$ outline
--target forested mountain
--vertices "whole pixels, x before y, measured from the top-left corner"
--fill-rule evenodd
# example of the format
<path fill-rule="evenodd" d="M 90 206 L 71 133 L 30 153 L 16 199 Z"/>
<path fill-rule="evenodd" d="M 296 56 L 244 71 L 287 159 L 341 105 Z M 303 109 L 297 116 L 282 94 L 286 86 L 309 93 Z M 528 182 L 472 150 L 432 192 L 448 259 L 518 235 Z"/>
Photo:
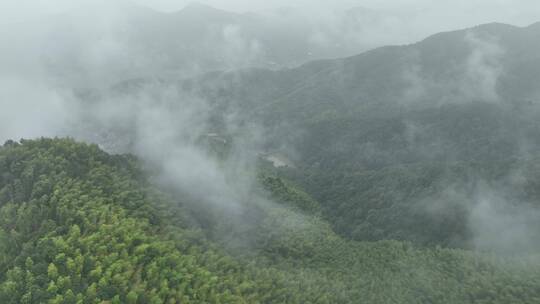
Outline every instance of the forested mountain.
<path fill-rule="evenodd" d="M 182 84 L 183 88 L 212 100 L 223 109 L 239 112 L 249 121 L 258 121 L 267 127 L 267 149 L 284 155 L 293 160 L 296 169 L 283 170 L 322 203 L 324 212 L 340 233 L 359 240 L 393 238 L 410 240 L 424 244 L 442 244 L 456 246 L 471 246 L 474 230 L 471 216 L 484 196 L 495 196 L 504 201 L 493 206 L 497 215 L 509 206 L 533 206 L 529 213 L 538 214 L 538 198 L 533 190 L 538 180 L 533 168 L 540 146 L 539 104 L 540 60 L 538 56 L 540 27 L 538 23 L 522 28 L 501 24 L 489 24 L 465 30 L 438 34 L 412 45 L 385 47 L 345 59 L 314 62 L 295 69 L 275 71 L 259 70 L 209 74 L 203 78 Z M 513 212 L 524 212 L 516 207 Z"/>
<path fill-rule="evenodd" d="M 537 101 L 539 92 L 536 86 L 540 64 L 536 50 L 539 46 L 540 23 L 523 28 L 500 24 L 489 24 L 466 30 L 438 34 L 413 45 L 384 47 L 349 58 L 314 62 L 295 69 L 275 71 L 261 70 L 208 74 L 201 82 L 194 81 L 184 86 L 196 89 L 220 102 L 238 103 L 243 106 L 249 105 L 249 113 L 270 123 L 283 123 L 312 124 L 316 128 L 326 122 L 339 120 L 341 131 L 338 136 L 352 136 L 346 132 L 353 122 L 370 119 L 377 120 L 410 120 L 410 124 L 419 123 L 418 129 L 422 130 L 422 125 L 439 123 L 436 129 L 447 129 L 449 124 L 466 113 L 472 118 L 483 114 L 482 120 L 499 119 L 505 113 L 531 114 Z M 388 126 L 389 132 L 395 128 L 406 129 L 400 125 Z M 455 123 L 464 129 L 468 126 Z"/>
<path fill-rule="evenodd" d="M 178 101 L 166 107 L 174 112 L 192 108 L 185 100 L 205 105 L 205 130 L 199 133 L 204 138 L 209 134 L 228 143 L 254 125 L 261 127 L 261 154 L 279 159 L 288 166 L 277 169 L 277 174 L 292 180 L 320 202 L 322 214 L 340 235 L 360 241 L 394 239 L 412 241 L 418 244 L 494 250 L 536 250 L 540 245 L 535 239 L 540 230 L 537 224 L 540 214 L 536 186 L 539 181 L 535 163 L 539 155 L 540 93 L 536 85 L 540 80 L 540 59 L 536 51 L 539 47 L 540 25 L 535 24 L 522 28 L 501 24 L 489 24 L 470 29 L 438 34 L 412 45 L 384 47 L 350 58 L 312 62 L 298 68 L 275 71 L 260 69 L 208 73 L 204 76 L 177 82 L 143 79 L 122 82 L 90 98 L 85 98 L 84 113 L 92 113 L 94 104 L 103 105 L 120 101 L 127 107 L 141 101 L 141 96 L 162 96 L 156 91 L 173 92 Z M 134 122 L 119 115 L 107 130 L 116 143 L 129 139 Z M 237 121 L 233 131 L 227 126 L 232 116 Z M 495 235 L 503 235 L 497 243 Z M 482 217 L 487 211 L 490 218 Z M 103 122 L 97 119 L 102 129 Z"/>
<path fill-rule="evenodd" d="M 195 3 L 174 12 L 162 12 L 122 1 L 85 1 L 81 7 L 38 19 L 12 17 L 0 31 L 0 128 L 0 162 L 0 304 L 233 303 L 259 304 L 282 303 L 421 303 L 540 303 L 540 23 L 522 27 L 496 23 L 436 34 L 416 43 L 372 48 L 389 40 L 401 42 L 446 25 L 423 18 L 409 24 L 411 16 L 422 16 L 444 6 L 431 5 L 424 10 L 355 8 L 331 11 L 320 5 L 239 14 Z M 399 34 L 421 26 L 409 36 Z"/>
<path fill-rule="evenodd" d="M 254 189 L 277 201 L 278 205 L 253 201 L 243 203 L 242 213 L 258 214 L 258 221 L 231 224 L 227 210 L 202 212 L 181 197 L 173 198 L 148 183 L 151 174 L 136 157 L 125 155 L 109 155 L 93 145 L 80 144 L 70 140 L 40 139 L 35 141 L 7 142 L 0 151 L 0 302 L 5 303 L 361 303 L 534 303 L 540 300 L 540 267 L 533 255 L 513 259 L 440 248 L 427 249 L 396 241 L 372 242 L 347 241 L 334 234 L 327 224 L 317 216 L 317 204 L 307 195 L 281 179 L 264 173 L 260 178 L 263 189 Z M 229 233 L 237 233 L 243 224 L 254 242 L 240 251 L 223 242 L 224 227 L 235 227 Z M 210 216 L 216 220 L 210 225 L 203 223 Z M 216 226 L 221 233 L 220 238 L 214 238 Z M 230 236 L 230 241 L 240 236 Z"/>

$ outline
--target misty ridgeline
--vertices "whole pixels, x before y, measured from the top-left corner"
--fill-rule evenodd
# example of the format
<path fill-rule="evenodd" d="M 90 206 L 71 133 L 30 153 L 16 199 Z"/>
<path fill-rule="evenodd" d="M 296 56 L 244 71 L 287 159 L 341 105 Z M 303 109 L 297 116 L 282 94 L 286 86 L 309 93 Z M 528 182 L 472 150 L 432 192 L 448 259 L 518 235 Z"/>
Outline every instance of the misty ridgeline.
<path fill-rule="evenodd" d="M 58 0 L 55 4 L 13 3 L 0 4 L 0 137 L 0 153 L 0 303 L 494 303 L 540 303 L 540 31 L 540 7 L 533 1 L 490 3 L 480 0 L 448 4 L 411 0 L 405 6 L 385 1 L 338 1 L 332 5 L 317 1 L 282 7 L 280 2 L 207 1 L 220 9 L 204 4 L 176 4 L 174 11 L 159 9 L 166 1 L 71 2 Z"/>

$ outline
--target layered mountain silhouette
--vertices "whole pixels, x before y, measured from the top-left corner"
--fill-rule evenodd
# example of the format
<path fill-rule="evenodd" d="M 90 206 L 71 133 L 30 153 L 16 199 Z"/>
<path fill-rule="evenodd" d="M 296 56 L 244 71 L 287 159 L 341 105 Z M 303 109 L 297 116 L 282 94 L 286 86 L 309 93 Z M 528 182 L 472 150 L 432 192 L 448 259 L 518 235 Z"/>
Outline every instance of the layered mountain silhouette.
<path fill-rule="evenodd" d="M 69 12 L 26 22 L 20 25 L 21 31 L 15 32 L 5 29 L 6 42 L 20 41 L 26 45 L 26 52 L 32 51 L 28 58 L 40 58 L 50 74 L 80 87 L 104 84 L 135 77 L 191 75 L 216 70 L 229 70 L 251 67 L 261 67 L 275 70 L 287 67 L 294 67 L 315 59 L 344 57 L 381 45 L 386 39 L 373 39 L 366 34 L 371 27 L 384 21 L 387 16 L 382 13 L 362 8 L 338 11 L 312 12 L 293 8 L 240 14 L 217 9 L 201 4 L 191 4 L 176 12 L 160 12 L 141 6 L 119 3 L 106 8 L 90 6 L 79 11 Z M 315 12 L 321 15 L 314 19 Z"/>
<path fill-rule="evenodd" d="M 303 133 L 327 125 L 338 124 L 329 139 L 335 141 L 351 132 L 359 139 L 349 144 L 370 142 L 375 145 L 378 140 L 405 139 L 406 132 L 436 131 L 431 124 L 445 123 L 441 116 L 475 120 L 485 116 L 487 124 L 495 124 L 499 127 L 508 127 L 502 119 L 489 119 L 495 115 L 532 115 L 531 109 L 535 109 L 540 97 L 536 84 L 540 81 L 540 61 L 536 51 L 539 47 L 540 23 L 523 28 L 500 24 L 489 24 L 470 29 L 438 34 L 412 45 L 384 47 L 349 58 L 311 62 L 298 68 L 275 71 L 257 69 L 237 72 L 213 73 L 192 83 L 202 83 L 200 90 L 213 100 L 239 105 L 250 110 L 248 114 L 273 124 L 297 125 Z M 388 136 L 382 136 L 375 141 L 359 137 L 378 124 L 374 120 L 384 123 Z M 458 156 L 454 153 L 447 153 L 458 159 L 475 157 L 471 154 Z M 371 121 L 368 128 L 357 128 L 362 121 Z M 475 136 L 480 135 L 469 132 L 459 132 L 460 136 Z M 318 130 L 317 135 L 321 144 L 326 138 Z M 494 135 L 502 133 L 491 127 L 486 129 Z M 439 125 L 441 131 L 451 131 L 445 126 Z M 523 120 L 509 118 L 508 123 Z M 353 153 L 351 149 L 342 149 L 348 153 Z"/>

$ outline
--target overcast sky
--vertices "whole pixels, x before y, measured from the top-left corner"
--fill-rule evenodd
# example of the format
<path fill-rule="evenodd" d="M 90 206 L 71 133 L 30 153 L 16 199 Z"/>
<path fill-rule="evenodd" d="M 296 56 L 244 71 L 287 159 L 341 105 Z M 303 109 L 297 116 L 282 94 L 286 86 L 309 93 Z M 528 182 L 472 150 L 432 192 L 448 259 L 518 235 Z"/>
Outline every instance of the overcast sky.
<path fill-rule="evenodd" d="M 454 0 L 450 1 L 446 0 L 225 0 L 224 0 L 200 0 L 199 2 L 225 9 L 239 11 L 239 12 L 248 11 L 270 9 L 285 6 L 312 7 L 342 7 L 363 6 L 372 8 L 387 9 L 420 9 L 430 7 L 437 7 L 443 9 L 460 10 L 464 10 L 472 8 L 482 8 L 487 13 L 491 13 L 501 17 L 505 14 L 511 14 L 515 11 L 527 12 L 536 9 L 537 12 L 540 8 L 540 1 L 536 0 Z M 176 10 L 180 8 L 191 1 L 177 0 L 137 0 L 137 2 L 162 10 Z M 463 12 L 469 14 L 477 14 L 481 15 L 485 13 L 477 10 L 472 12 Z"/>
<path fill-rule="evenodd" d="M 240 12 L 266 10 L 274 9 L 279 7 L 290 6 L 309 9 L 318 9 L 347 8 L 359 6 L 375 9 L 391 10 L 398 13 L 411 14 L 422 10 L 428 15 L 425 19 L 435 23 L 443 21 L 447 29 L 465 27 L 474 24 L 493 22 L 503 22 L 521 26 L 540 21 L 540 0 L 534 0 L 405 0 L 202 0 L 197 2 L 210 5 L 218 8 Z M 141 4 L 162 11 L 176 11 L 192 1 L 178 0 L 135 0 Z"/>
<path fill-rule="evenodd" d="M 286 6 L 291 6 L 314 9 L 343 8 L 361 6 L 377 9 L 387 9 L 405 12 L 422 10 L 428 14 L 440 16 L 432 20 L 453 18 L 457 28 L 465 21 L 477 19 L 479 23 L 496 21 L 524 25 L 540 20 L 540 1 L 535 0 L 400 0 L 258 0 L 199 0 L 198 2 L 210 5 L 219 8 L 239 12 L 266 10 Z M 15 20 L 27 18 L 31 16 L 68 10 L 90 3 L 105 3 L 109 5 L 114 1 L 127 1 L 125 0 L 0 0 L 0 16 L 4 20 Z M 192 1 L 186 0 L 132 0 L 135 2 L 162 11 L 174 11 L 179 10 Z"/>

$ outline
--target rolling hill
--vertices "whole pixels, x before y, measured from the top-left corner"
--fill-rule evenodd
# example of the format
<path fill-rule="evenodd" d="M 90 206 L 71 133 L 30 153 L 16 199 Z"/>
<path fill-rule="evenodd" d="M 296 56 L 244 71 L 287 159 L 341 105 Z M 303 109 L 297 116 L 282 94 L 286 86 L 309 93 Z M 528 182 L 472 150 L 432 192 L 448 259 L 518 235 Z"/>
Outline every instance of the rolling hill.
<path fill-rule="evenodd" d="M 243 221 L 232 222 L 227 212 L 201 211 L 194 208 L 187 197 L 173 197 L 148 182 L 152 172 L 145 171 L 143 163 L 130 155 L 109 155 L 94 145 L 81 144 L 68 139 L 41 139 L 18 142 L 8 141 L 0 150 L 0 288 L 0 300 L 4 303 L 306 303 L 386 303 L 391 302 L 426 303 L 535 303 L 539 297 L 538 282 L 540 269 L 535 257 L 505 258 L 459 250 L 419 248 L 407 243 L 394 241 L 374 242 L 348 242 L 335 234 L 319 216 L 299 212 L 307 206 L 317 206 L 309 196 L 278 178 L 270 176 L 261 177 L 265 195 L 277 201 L 278 205 L 243 202 L 243 218 L 259 214 L 257 220 L 250 223 Z M 244 229 L 254 242 L 239 250 L 230 246 L 230 241 L 245 239 L 246 235 L 236 234 Z M 211 217 L 215 215 L 210 225 L 203 219 Z M 222 233 L 214 239 L 216 229 Z M 222 237 L 231 232 L 228 239 Z"/>

